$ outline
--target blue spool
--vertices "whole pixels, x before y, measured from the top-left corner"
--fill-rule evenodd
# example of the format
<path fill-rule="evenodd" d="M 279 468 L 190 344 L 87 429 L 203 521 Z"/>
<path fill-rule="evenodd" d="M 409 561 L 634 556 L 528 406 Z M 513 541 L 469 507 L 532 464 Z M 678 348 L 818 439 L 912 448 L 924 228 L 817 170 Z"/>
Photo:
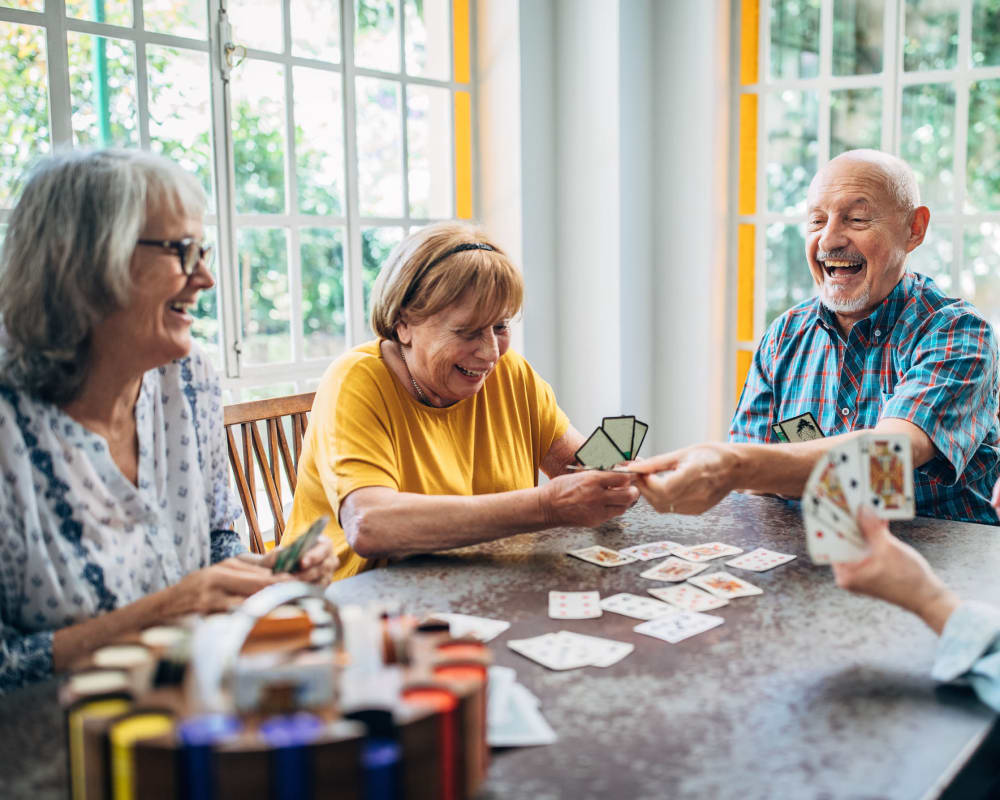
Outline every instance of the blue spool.
<path fill-rule="evenodd" d="M 324 727 L 322 720 L 312 714 L 298 713 L 293 715 L 277 716 L 262 723 L 259 730 L 262 738 L 272 746 L 270 793 L 271 800 L 297 800 L 313 796 L 312 764 L 307 747 Z"/>
<path fill-rule="evenodd" d="M 184 796 L 192 800 L 211 800 L 215 797 L 214 774 L 212 766 L 212 751 L 215 744 L 233 736 L 240 731 L 241 725 L 238 719 L 232 716 L 223 714 L 210 714 L 186 719 L 178 727 L 178 735 L 183 745 L 181 756 L 181 784 Z"/>
<path fill-rule="evenodd" d="M 365 800 L 396 800 L 398 791 L 398 767 L 401 757 L 401 749 L 398 743 L 389 739 L 369 737 L 363 746 L 362 753 L 362 764 Z"/>

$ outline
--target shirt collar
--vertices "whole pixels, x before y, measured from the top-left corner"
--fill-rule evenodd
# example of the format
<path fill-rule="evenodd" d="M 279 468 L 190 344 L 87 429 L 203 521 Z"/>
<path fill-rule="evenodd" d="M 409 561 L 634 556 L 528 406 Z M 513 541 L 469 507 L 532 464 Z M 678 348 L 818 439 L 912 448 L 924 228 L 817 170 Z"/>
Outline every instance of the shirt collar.
<path fill-rule="evenodd" d="M 908 298 L 912 293 L 913 284 L 916 278 L 914 274 L 907 271 L 893 289 L 868 317 L 856 323 L 852 329 L 852 333 L 856 332 L 867 341 L 872 330 L 880 330 L 883 334 L 892 329 L 902 312 Z M 819 325 L 828 331 L 831 335 L 840 336 L 839 327 L 834 315 L 817 297 L 815 301 L 816 319 Z"/>

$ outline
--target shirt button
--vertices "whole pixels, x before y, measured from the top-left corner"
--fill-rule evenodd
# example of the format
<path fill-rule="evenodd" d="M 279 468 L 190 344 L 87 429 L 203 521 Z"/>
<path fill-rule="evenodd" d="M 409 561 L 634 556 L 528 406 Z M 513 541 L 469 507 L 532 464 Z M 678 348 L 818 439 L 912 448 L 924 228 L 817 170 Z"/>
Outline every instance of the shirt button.
<path fill-rule="evenodd" d="M 881 331 L 880 329 L 876 329 L 874 332 L 874 336 L 876 337 L 880 337 L 882 332 Z"/>
<path fill-rule="evenodd" d="M 845 416 L 849 415 L 850 411 L 847 407 L 845 407 L 841 409 L 841 414 Z"/>

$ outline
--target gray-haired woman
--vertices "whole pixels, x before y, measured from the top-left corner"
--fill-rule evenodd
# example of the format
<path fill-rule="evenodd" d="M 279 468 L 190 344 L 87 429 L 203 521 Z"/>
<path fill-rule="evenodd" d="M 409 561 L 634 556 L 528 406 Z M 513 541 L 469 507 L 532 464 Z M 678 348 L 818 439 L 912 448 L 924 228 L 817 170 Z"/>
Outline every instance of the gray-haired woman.
<path fill-rule="evenodd" d="M 203 235 L 204 194 L 196 180 L 167 160 L 139 151 L 60 154 L 37 165 L 10 217 L 0 267 L 0 475 L 0 692 L 44 678 L 121 633 L 189 612 L 202 613 L 228 609 L 249 594 L 285 577 L 271 573 L 273 556 L 249 558 L 231 527 L 239 509 L 229 494 L 219 386 L 205 358 L 192 345 L 190 311 L 202 291 L 213 287 Z M 325 581 L 337 565 L 328 541 L 324 539 L 303 558 L 301 580 Z"/>

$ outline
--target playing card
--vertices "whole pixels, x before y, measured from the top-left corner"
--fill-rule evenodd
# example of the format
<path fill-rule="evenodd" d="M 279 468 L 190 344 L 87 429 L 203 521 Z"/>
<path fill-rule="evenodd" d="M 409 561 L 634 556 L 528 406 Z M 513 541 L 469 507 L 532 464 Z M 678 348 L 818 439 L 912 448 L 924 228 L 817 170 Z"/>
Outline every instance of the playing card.
<path fill-rule="evenodd" d="M 671 607 L 663 602 L 638 595 L 627 593 L 620 593 L 600 600 L 600 607 L 604 610 L 638 619 L 649 620 L 671 611 Z"/>
<path fill-rule="evenodd" d="M 708 568 L 708 564 L 697 564 L 671 556 L 641 573 L 640 577 L 652 580 L 679 582 Z"/>
<path fill-rule="evenodd" d="M 762 594 L 764 592 L 759 588 L 738 577 L 723 571 L 719 571 L 711 574 L 695 576 L 688 579 L 689 582 L 717 596 L 725 599 Z"/>
<path fill-rule="evenodd" d="M 824 435 L 814 417 L 809 411 L 798 416 L 777 422 L 779 427 L 785 435 L 787 442 L 803 442 L 823 438 Z"/>
<path fill-rule="evenodd" d="M 835 465 L 837 476 L 852 516 L 855 516 L 859 505 L 864 500 L 864 493 L 862 484 L 860 443 L 860 439 L 851 439 L 838 445 L 829 451 L 827 456 Z"/>
<path fill-rule="evenodd" d="M 507 630 L 510 626 L 510 622 L 456 613 L 434 612 L 431 616 L 448 622 L 451 635 L 455 637 L 472 636 L 483 642 L 489 642 L 497 636 Z"/>
<path fill-rule="evenodd" d="M 779 442 L 784 443 L 788 443 L 788 438 L 783 431 L 779 425 L 776 423 L 771 425 L 772 430 L 775 436 Z"/>
<path fill-rule="evenodd" d="M 724 618 L 685 610 L 676 609 L 671 613 L 640 624 L 633 628 L 635 632 L 661 639 L 670 643 L 675 643 L 713 628 L 724 623 Z"/>
<path fill-rule="evenodd" d="M 678 547 L 673 550 L 673 554 L 689 561 L 696 562 L 702 562 L 711 560 L 719 557 L 733 555 L 743 552 L 741 548 L 719 542 L 711 542 L 704 544 L 698 545 L 691 547 Z"/>
<path fill-rule="evenodd" d="M 827 454 L 821 458 L 813 470 L 807 483 L 807 491 L 823 502 L 830 504 L 849 516 L 853 517 L 853 511 L 843 490 L 837 465 L 836 455 Z"/>
<path fill-rule="evenodd" d="M 319 537 L 329 521 L 329 517 L 321 516 L 307 529 L 305 533 L 288 546 L 279 549 L 272 568 L 273 573 L 296 572 L 300 569 L 302 556 L 310 549 Z"/>
<path fill-rule="evenodd" d="M 633 435 L 632 446 L 630 456 L 633 460 L 637 457 L 649 427 L 646 423 L 636 420 Z"/>
<path fill-rule="evenodd" d="M 602 616 L 599 592 L 595 591 L 565 592 L 561 591 L 549 591 L 548 617 L 559 619 L 588 619 Z"/>
<path fill-rule="evenodd" d="M 648 592 L 655 597 L 678 608 L 693 611 L 707 611 L 728 605 L 728 601 L 704 591 L 688 583 L 683 583 L 671 586 L 650 588 Z"/>
<path fill-rule="evenodd" d="M 627 459 L 602 428 L 597 428 L 580 448 L 576 451 L 575 456 L 579 462 L 585 466 L 604 469 L 609 468 Z"/>
<path fill-rule="evenodd" d="M 632 563 L 637 560 L 633 557 L 622 554 L 614 550 L 599 545 L 595 545 L 585 548 L 569 551 L 568 554 L 588 562 L 596 564 L 603 567 L 612 567 Z"/>
<path fill-rule="evenodd" d="M 766 571 L 795 559 L 796 555 L 780 553 L 762 548 L 758 548 L 733 559 L 725 562 L 727 566 L 758 572 Z"/>
<path fill-rule="evenodd" d="M 527 639 L 517 640 L 510 640 L 506 643 L 510 649 L 552 670 L 566 670 L 586 666 L 592 663 L 592 647 L 584 643 L 559 637 L 556 633 L 549 633 Z"/>
<path fill-rule="evenodd" d="M 644 561 L 660 558 L 670 555 L 674 548 L 681 547 L 678 543 L 666 540 L 645 544 L 632 546 L 618 551 L 620 553 Z"/>
<path fill-rule="evenodd" d="M 871 505 L 879 516 L 885 519 L 910 519 L 915 515 L 914 504 L 913 473 L 910 437 L 904 434 L 870 434 L 860 438 L 862 488 L 866 495 L 863 499 Z"/>
<path fill-rule="evenodd" d="M 591 659 L 589 666 L 605 668 L 616 663 L 631 653 L 634 649 L 634 645 L 630 643 L 599 637 L 590 636 L 568 631 L 560 631 L 556 635 L 567 642 L 580 645 L 588 648 Z"/>
<path fill-rule="evenodd" d="M 632 458 L 632 445 L 635 423 L 635 416 L 618 416 L 614 417 L 603 417 L 601 426 L 618 450 L 624 455 L 626 460 Z"/>
<path fill-rule="evenodd" d="M 832 514 L 829 508 L 820 504 L 811 509 L 804 499 L 803 504 L 808 553 L 815 564 L 828 564 L 834 562 L 850 562 L 859 560 L 867 554 L 867 546 L 853 518 L 843 514 Z"/>

